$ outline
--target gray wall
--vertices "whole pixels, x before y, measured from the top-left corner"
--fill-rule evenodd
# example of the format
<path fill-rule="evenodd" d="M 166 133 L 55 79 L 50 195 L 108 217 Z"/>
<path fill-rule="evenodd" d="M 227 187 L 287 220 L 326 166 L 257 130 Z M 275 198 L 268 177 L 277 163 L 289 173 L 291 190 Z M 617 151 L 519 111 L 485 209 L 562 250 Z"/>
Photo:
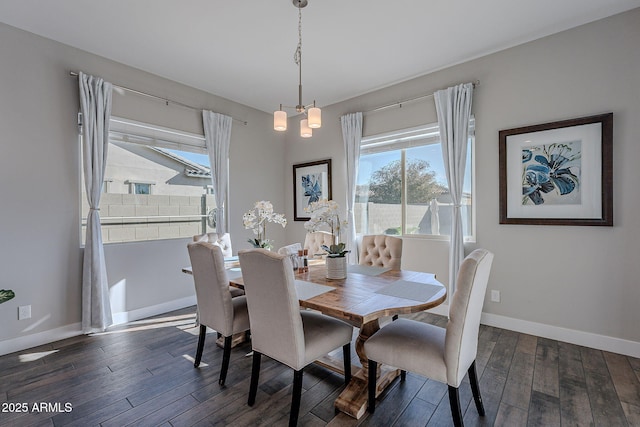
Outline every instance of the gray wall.
<path fill-rule="evenodd" d="M 234 120 L 230 148 L 230 193 L 229 197 L 230 229 L 235 250 L 249 247 L 245 240 L 253 235 L 242 227 L 241 216 L 256 200 L 271 199 L 276 210 L 283 211 L 285 198 L 281 191 L 284 178 L 283 137 L 272 130 L 271 115 L 40 37 L 0 23 L 0 199 L 1 220 L 0 225 L 0 289 L 14 289 L 16 298 L 0 306 L 0 354 L 78 333 L 81 309 L 80 183 L 79 154 L 76 117 L 79 108 L 77 80 L 69 76 L 71 69 L 97 75 L 117 84 L 232 116 L 248 122 L 246 126 Z M 186 248 L 187 239 L 152 242 L 115 244 L 105 246 L 109 280 L 113 293 L 113 310 L 119 320 L 148 314 L 195 301 L 192 279 L 179 271 L 181 267 L 189 264 Z M 130 94 L 124 96 L 114 93 L 113 115 L 202 134 L 201 113 Z M 17 306 L 32 305 L 32 319 L 17 321 Z M 273 227 L 269 236 L 278 243 L 284 241 L 284 229 Z"/>
<path fill-rule="evenodd" d="M 476 118 L 476 175 L 477 242 L 466 246 L 467 252 L 477 247 L 486 247 L 496 254 L 489 287 L 501 291 L 502 303 L 489 302 L 488 292 L 484 307 L 486 323 L 598 346 L 616 346 L 614 350 L 640 354 L 640 312 L 637 308 L 640 298 L 638 250 L 640 246 L 640 228 L 635 220 L 640 209 L 637 185 L 640 181 L 637 122 L 640 115 L 640 8 L 635 10 L 455 66 L 322 109 L 324 125 L 306 142 L 290 133 L 287 137 L 287 165 L 324 158 L 333 158 L 333 196 L 344 206 L 345 166 L 339 118 L 344 113 L 367 110 L 399 100 L 407 99 L 458 83 L 481 80 L 474 94 L 473 111 Z M 502 225 L 498 224 L 498 130 L 596 114 L 614 112 L 614 227 L 577 227 Z M 368 135 L 437 121 L 433 99 L 402 106 L 404 107 L 365 114 L 364 135 Z M 402 267 L 435 272 L 441 281 L 447 282 L 447 243 L 405 238 Z M 303 222 L 287 229 L 288 241 L 302 241 L 304 236 Z M 285 179 L 286 201 L 292 198 L 291 170 Z M 356 69 L 354 73 L 376 71 Z M 287 216 L 292 216 L 292 208 L 288 206 Z M 423 54 L 429 54 L 427 42 Z M 298 126 L 295 119 L 290 127 Z"/>

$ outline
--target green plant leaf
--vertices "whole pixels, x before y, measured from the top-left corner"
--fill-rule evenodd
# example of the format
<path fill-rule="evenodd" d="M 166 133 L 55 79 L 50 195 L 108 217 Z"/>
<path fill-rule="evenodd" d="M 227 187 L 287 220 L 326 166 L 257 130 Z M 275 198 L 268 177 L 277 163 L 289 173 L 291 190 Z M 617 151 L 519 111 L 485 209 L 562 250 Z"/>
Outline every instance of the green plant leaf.
<path fill-rule="evenodd" d="M 6 290 L 2 289 L 4 290 L 0 290 L 0 303 L 3 303 L 10 300 L 15 297 L 15 293 L 11 290 Z"/>

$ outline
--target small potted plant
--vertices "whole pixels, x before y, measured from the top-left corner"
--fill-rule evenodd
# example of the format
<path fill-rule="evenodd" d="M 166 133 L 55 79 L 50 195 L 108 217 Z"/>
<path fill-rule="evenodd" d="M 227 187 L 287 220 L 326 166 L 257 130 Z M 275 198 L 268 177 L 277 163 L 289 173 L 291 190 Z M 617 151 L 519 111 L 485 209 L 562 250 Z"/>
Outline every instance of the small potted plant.
<path fill-rule="evenodd" d="M 326 261 L 326 277 L 329 279 L 342 279 L 346 278 L 346 272 L 347 264 L 345 255 L 351 251 L 346 249 L 345 243 L 339 242 L 341 230 L 348 223 L 340 220 L 338 203 L 331 200 L 323 199 L 316 202 L 312 202 L 305 210 L 311 214 L 311 219 L 305 223 L 305 228 L 310 232 L 314 232 L 326 228 L 333 235 L 333 244 L 329 246 L 325 245 L 320 246 L 327 252 Z"/>
<path fill-rule="evenodd" d="M 246 229 L 252 229 L 254 234 L 258 237 L 252 239 L 248 239 L 248 242 L 256 248 L 272 249 L 272 241 L 266 238 L 266 226 L 267 222 L 271 222 L 282 225 L 283 229 L 288 222 L 283 214 L 274 213 L 272 203 L 269 201 L 259 201 L 254 204 L 254 207 L 243 215 L 243 224 Z"/>

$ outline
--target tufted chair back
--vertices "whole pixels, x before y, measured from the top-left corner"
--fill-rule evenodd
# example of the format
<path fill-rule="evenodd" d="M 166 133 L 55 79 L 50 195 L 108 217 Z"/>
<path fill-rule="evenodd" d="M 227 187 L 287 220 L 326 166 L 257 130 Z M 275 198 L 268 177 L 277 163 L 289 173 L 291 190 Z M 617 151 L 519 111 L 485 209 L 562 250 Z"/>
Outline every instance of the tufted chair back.
<path fill-rule="evenodd" d="M 362 243 L 359 264 L 363 265 L 383 267 L 387 267 L 393 270 L 401 270 L 402 244 L 402 238 L 385 235 L 368 235 L 362 237 Z"/>
<path fill-rule="evenodd" d="M 320 247 L 323 245 L 331 246 L 333 243 L 333 238 L 332 234 L 324 231 L 318 231 L 312 232 L 306 234 L 304 245 L 304 249 L 308 249 L 309 257 L 318 254 L 323 254 L 326 252 Z"/>
<path fill-rule="evenodd" d="M 193 242 L 209 242 L 221 248 L 223 257 L 227 258 L 232 256 L 232 248 L 231 241 L 229 233 L 225 233 L 221 236 L 217 233 L 205 233 L 207 234 L 197 235 L 193 236 Z"/>

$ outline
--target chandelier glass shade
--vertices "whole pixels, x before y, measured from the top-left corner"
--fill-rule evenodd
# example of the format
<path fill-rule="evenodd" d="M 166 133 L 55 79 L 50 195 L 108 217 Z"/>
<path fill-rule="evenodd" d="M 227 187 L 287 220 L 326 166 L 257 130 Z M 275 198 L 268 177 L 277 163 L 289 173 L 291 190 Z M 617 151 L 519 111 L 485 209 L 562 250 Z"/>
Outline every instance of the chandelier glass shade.
<path fill-rule="evenodd" d="M 302 102 L 302 25 L 301 10 L 308 4 L 308 0 L 292 0 L 294 7 L 298 8 L 298 44 L 294 56 L 295 63 L 298 67 L 299 84 L 298 87 L 298 105 L 291 107 L 280 105 L 280 109 L 274 112 L 274 130 L 279 131 L 287 131 L 287 114 L 284 108 L 288 108 L 295 109 L 297 113 L 301 113 L 305 116 L 300 123 L 300 136 L 304 138 L 308 138 L 312 136 L 312 129 L 316 129 L 321 127 L 321 109 L 315 106 L 315 101 L 311 104 L 305 106 Z"/>

